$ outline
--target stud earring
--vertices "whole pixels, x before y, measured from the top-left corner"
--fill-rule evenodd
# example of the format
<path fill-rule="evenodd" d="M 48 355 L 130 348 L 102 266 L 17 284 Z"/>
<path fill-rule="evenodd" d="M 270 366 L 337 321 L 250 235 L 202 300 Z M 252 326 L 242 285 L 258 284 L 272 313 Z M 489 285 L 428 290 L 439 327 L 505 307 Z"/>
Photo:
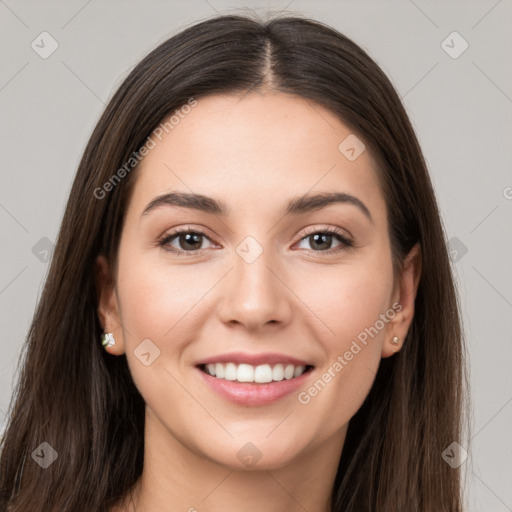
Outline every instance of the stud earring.
<path fill-rule="evenodd" d="M 114 333 L 104 333 L 101 338 L 102 344 L 105 349 L 109 348 L 115 345 L 115 340 L 113 334 Z"/>
<path fill-rule="evenodd" d="M 396 336 L 394 336 L 391 341 L 394 345 L 398 345 L 399 343 L 399 338 Z"/>

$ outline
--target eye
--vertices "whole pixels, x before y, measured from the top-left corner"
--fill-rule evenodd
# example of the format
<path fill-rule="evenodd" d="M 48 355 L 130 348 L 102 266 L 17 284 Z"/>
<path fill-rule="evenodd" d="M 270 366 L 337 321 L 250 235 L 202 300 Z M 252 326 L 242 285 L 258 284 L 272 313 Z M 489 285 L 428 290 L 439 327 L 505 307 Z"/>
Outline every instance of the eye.
<path fill-rule="evenodd" d="M 309 242 L 312 249 L 309 249 L 310 252 L 325 252 L 330 254 L 339 252 L 354 246 L 353 242 L 341 231 L 336 228 L 326 228 L 324 229 L 318 230 L 311 232 L 301 239 L 299 243 L 305 242 Z M 333 251 L 332 247 L 333 239 L 338 241 L 339 243 Z"/>
<path fill-rule="evenodd" d="M 203 244 L 204 239 L 211 241 L 206 234 L 199 230 L 193 230 L 188 227 L 186 228 L 179 228 L 165 235 L 158 243 L 158 245 L 171 252 L 179 256 L 186 255 L 193 256 L 205 248 Z M 319 229 L 312 231 L 302 238 L 299 243 L 310 241 L 312 249 L 305 249 L 311 252 L 332 254 L 345 250 L 354 246 L 354 244 L 342 231 L 336 228 Z M 332 249 L 333 240 L 338 242 L 338 246 Z"/>
<path fill-rule="evenodd" d="M 205 233 L 196 230 L 192 230 L 189 228 L 184 228 L 182 229 L 177 229 L 172 232 L 167 234 L 159 241 L 159 245 L 165 249 L 178 255 L 185 255 L 185 253 L 195 253 L 203 249 L 202 244 L 204 239 L 210 240 Z M 176 242 L 177 246 L 172 244 Z"/>

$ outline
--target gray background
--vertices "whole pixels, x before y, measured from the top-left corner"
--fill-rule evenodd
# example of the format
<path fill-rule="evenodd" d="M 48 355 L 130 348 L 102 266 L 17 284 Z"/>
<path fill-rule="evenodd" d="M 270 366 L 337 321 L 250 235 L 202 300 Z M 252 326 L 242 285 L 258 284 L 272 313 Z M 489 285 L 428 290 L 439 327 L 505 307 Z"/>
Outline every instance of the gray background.
<path fill-rule="evenodd" d="M 0 369 L 0 428 L 10 400 L 17 361 L 48 267 L 47 258 L 55 240 L 72 179 L 89 136 L 107 101 L 133 66 L 150 50 L 185 26 L 216 14 L 253 9 L 263 15 L 268 9 L 302 13 L 332 25 L 364 47 L 389 75 L 402 97 L 418 135 L 431 172 L 453 254 L 453 265 L 458 279 L 470 358 L 473 430 L 464 445 L 470 455 L 464 466 L 467 473 L 468 511 L 512 512 L 512 339 L 512 236 L 512 149 L 512 4 L 511 0 L 469 2 L 410 0 L 375 2 L 281 0 L 236 2 L 196 0 L 187 2 L 90 0 L 51 2 L 0 0 L 0 40 L 2 48 L 0 76 L 1 136 L 0 223 L 2 244 L 0 274 L 0 318 L 2 327 Z M 44 60 L 30 45 L 45 30 L 59 43 L 56 51 Z M 470 47 L 455 59 L 444 50 L 459 54 L 464 41 L 448 35 L 456 30 Z"/>

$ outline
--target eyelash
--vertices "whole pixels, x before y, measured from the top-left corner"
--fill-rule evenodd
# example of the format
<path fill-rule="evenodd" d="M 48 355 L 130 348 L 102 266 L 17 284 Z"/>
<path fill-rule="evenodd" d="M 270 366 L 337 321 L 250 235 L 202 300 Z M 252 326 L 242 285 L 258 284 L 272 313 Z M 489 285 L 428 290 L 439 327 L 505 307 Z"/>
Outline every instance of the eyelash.
<path fill-rule="evenodd" d="M 309 249 L 307 251 L 311 253 L 327 254 L 329 255 L 348 250 L 349 249 L 355 246 L 355 245 L 343 232 L 336 228 L 329 228 L 314 230 L 304 235 L 299 241 L 300 242 L 312 235 L 317 234 L 324 234 L 333 235 L 341 244 L 338 248 L 321 251 Z M 172 240 L 181 234 L 196 234 L 204 237 L 211 241 L 207 235 L 199 230 L 193 230 L 189 228 L 179 228 L 166 235 L 158 241 L 158 245 L 168 251 L 178 256 L 195 256 L 202 250 L 186 251 L 176 249 L 168 245 Z"/>

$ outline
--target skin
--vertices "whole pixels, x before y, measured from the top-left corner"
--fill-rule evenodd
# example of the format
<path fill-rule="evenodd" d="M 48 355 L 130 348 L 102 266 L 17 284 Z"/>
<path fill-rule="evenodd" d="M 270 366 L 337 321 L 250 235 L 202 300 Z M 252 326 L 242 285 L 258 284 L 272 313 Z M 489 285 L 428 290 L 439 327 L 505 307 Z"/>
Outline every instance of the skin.
<path fill-rule="evenodd" d="M 119 248 L 117 274 L 102 255 L 97 260 L 98 312 L 105 332 L 113 332 L 117 344 L 107 350 L 114 355 L 125 354 L 135 383 L 146 403 L 145 459 L 143 472 L 132 498 L 137 511 L 188 510 L 268 512 L 297 511 L 322 512 L 330 510 L 330 496 L 348 425 L 368 394 L 381 359 L 397 353 L 410 326 L 421 266 L 419 248 L 414 246 L 400 275 L 393 276 L 386 207 L 373 160 L 367 149 L 354 161 L 349 161 L 337 147 L 352 132 L 332 112 L 301 98 L 270 92 L 237 96 L 217 95 L 199 100 L 197 106 L 143 159 L 128 207 Z M 299 403 L 296 392 L 266 406 L 251 407 L 233 404 L 209 389 L 194 366 L 199 359 L 228 352 L 279 352 L 312 362 L 315 368 L 299 391 L 307 390 L 351 345 L 361 331 L 373 325 L 397 301 L 402 308 L 307 405 Z M 292 197 L 333 190 L 357 196 L 369 209 L 373 222 L 352 204 L 334 204 L 317 211 L 283 217 L 284 207 Z M 225 202 L 231 213 L 226 217 L 164 204 L 143 216 L 144 209 L 156 196 L 173 191 L 200 193 Z M 174 228 L 189 226 L 206 234 L 196 245 L 199 249 L 178 257 L 157 243 Z M 335 252 L 341 244 L 334 236 L 322 251 L 310 235 L 335 226 L 356 243 L 354 247 Z M 148 337 L 160 349 L 160 356 L 147 367 L 133 354 L 137 346 Z M 235 248 L 250 234 L 264 251 L 250 264 L 238 255 Z M 262 456 L 254 468 L 245 467 L 236 454 L 248 441 L 257 447 Z M 168 242 L 175 249 L 188 250 L 183 237 Z M 133 510 L 129 498 L 112 510 Z M 390 342 L 395 335 L 401 340 L 397 346 Z"/>

